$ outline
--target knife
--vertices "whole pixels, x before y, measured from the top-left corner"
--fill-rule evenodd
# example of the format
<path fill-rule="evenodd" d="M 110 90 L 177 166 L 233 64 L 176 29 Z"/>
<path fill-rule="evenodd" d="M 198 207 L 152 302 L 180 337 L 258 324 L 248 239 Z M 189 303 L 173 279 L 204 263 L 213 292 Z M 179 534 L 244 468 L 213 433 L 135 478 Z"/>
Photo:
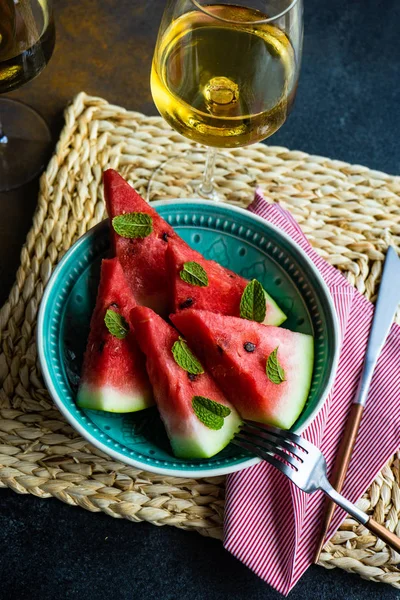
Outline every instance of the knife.
<path fill-rule="evenodd" d="M 389 332 L 400 301 L 400 261 L 394 248 L 389 246 L 384 264 L 382 277 L 372 323 L 363 367 L 358 387 L 349 414 L 345 429 L 339 447 L 330 481 L 332 485 L 339 493 L 342 489 L 355 444 L 375 367 L 387 336 Z M 314 562 L 318 561 L 336 505 L 329 500 L 327 503 L 324 521 L 320 539 L 315 556 Z"/>

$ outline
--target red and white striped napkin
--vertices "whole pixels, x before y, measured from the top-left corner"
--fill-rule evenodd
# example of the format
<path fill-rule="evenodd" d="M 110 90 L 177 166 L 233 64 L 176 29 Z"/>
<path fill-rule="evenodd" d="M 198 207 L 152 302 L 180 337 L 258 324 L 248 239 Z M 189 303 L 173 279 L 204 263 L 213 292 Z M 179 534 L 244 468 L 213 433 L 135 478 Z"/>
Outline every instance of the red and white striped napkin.
<path fill-rule="evenodd" d="M 253 467 L 228 476 L 224 531 L 224 547 L 268 583 L 286 596 L 312 562 L 319 537 L 324 513 L 325 498 L 321 492 L 310 495 L 303 493 L 279 472 L 267 463 L 263 462 Z M 322 259 L 310 245 L 292 216 L 278 205 L 267 203 L 258 190 L 255 199 L 248 209 L 289 234 L 316 264 L 331 292 L 338 315 L 342 336 L 341 352 L 338 370 L 332 391 L 317 417 L 304 433 L 305 437 L 320 447 L 327 460 L 328 468 L 332 467 L 348 412 L 355 394 L 360 375 L 374 308 L 337 270 Z M 400 448 L 400 326 L 393 325 L 377 365 L 357 441 L 342 494 L 355 503 L 372 482 L 385 463 Z M 326 541 L 331 537 L 345 517 L 345 513 L 337 508 Z"/>

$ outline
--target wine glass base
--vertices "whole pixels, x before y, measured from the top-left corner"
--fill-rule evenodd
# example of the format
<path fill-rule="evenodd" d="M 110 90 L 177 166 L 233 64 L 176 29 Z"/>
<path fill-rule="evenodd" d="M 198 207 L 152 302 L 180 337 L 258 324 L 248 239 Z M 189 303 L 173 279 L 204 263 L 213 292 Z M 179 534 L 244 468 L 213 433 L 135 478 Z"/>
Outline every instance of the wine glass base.
<path fill-rule="evenodd" d="M 203 184 L 205 183 L 200 183 L 197 187 L 196 191 L 199 197 L 205 199 L 214 201 L 219 202 L 223 200 L 220 195 L 217 191 L 214 186 L 214 181 L 212 181 L 212 187 L 207 187 Z"/>
<path fill-rule="evenodd" d="M 245 180 L 247 184 L 256 186 L 256 180 L 234 155 L 223 151 L 217 153 L 212 190 L 206 190 L 202 187 L 207 151 L 204 147 L 195 147 L 182 153 L 175 155 L 164 161 L 154 170 L 148 184 L 146 197 L 148 201 L 175 198 L 192 198 L 207 199 L 215 201 L 229 201 L 239 179 Z"/>
<path fill-rule="evenodd" d="M 43 169 L 49 159 L 51 147 L 51 133 L 44 119 L 30 107 L 20 102 L 3 97 L 0 101 L 0 123 L 3 129 L 0 139 L 0 192 L 8 191 L 19 187 L 35 178 Z"/>

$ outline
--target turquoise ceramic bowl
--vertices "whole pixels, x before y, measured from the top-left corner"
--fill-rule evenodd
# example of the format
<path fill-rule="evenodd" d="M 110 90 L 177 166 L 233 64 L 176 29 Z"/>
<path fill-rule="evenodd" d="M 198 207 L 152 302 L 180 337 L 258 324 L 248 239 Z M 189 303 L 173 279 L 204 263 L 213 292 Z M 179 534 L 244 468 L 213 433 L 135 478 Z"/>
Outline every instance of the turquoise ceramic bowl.
<path fill-rule="evenodd" d="M 122 415 L 81 409 L 76 406 L 75 399 L 84 351 L 88 335 L 91 313 L 95 303 L 101 259 L 109 252 L 108 221 L 104 221 L 84 235 L 71 247 L 55 270 L 47 286 L 40 308 L 38 324 L 38 347 L 42 371 L 47 386 L 56 405 L 75 429 L 94 445 L 114 458 L 142 469 L 173 476 L 207 477 L 225 474 L 256 464 L 258 459 L 231 445 L 210 460 L 180 460 L 173 456 L 162 424 L 155 407 L 135 414 Z M 315 339 L 315 364 L 312 385 L 306 407 L 292 430 L 300 432 L 311 422 L 325 401 L 333 380 L 338 358 L 338 324 L 330 295 L 319 273 L 303 251 L 286 235 L 260 218 L 242 209 L 200 200 L 186 201 L 157 201 L 153 205 L 190 245 L 212 259 L 248 278 L 257 278 L 288 315 L 285 327 L 313 335 Z"/>

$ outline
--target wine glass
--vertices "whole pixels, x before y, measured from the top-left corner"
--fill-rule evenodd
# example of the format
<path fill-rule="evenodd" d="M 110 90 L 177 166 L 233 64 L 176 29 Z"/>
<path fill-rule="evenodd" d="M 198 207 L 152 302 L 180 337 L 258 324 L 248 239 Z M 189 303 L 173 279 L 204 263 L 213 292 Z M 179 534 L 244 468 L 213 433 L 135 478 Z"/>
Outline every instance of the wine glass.
<path fill-rule="evenodd" d="M 55 41 L 55 32 L 51 0 L 0 0 L 0 94 L 14 90 L 36 77 L 44 68 L 50 59 L 53 52 Z M 51 137 L 48 127 L 42 117 L 31 108 L 22 103 L 3 97 L 0 101 L 0 192 L 16 188 L 34 178 L 44 166 Z"/>
<path fill-rule="evenodd" d="M 295 97 L 301 60 L 303 33 L 303 0 L 235 0 L 233 4 L 222 0 L 215 5 L 201 0 L 168 0 L 160 27 L 152 65 L 151 88 L 154 101 L 159 112 L 174 129 L 186 137 L 208 147 L 204 177 L 197 190 L 201 197 L 218 200 L 218 195 L 213 184 L 213 174 L 217 148 L 233 148 L 252 144 L 271 136 L 283 125 L 292 107 Z"/>

